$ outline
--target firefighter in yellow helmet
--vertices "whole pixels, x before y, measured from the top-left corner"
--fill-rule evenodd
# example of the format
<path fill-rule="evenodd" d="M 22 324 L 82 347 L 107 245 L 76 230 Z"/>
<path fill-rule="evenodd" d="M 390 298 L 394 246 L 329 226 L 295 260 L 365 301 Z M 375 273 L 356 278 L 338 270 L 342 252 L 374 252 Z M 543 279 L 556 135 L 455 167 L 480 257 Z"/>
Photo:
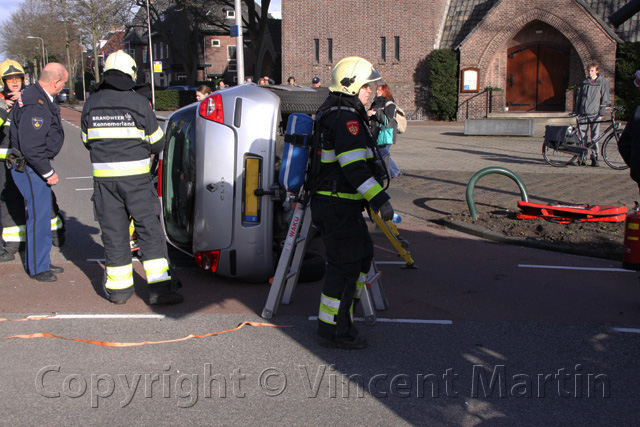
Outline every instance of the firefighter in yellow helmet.
<path fill-rule="evenodd" d="M 2 245 L 0 249 L 0 262 L 9 261 L 15 259 L 14 253 L 18 251 L 20 242 L 24 242 L 25 224 L 25 216 L 24 199 L 13 181 L 10 171 L 5 167 L 5 161 L 10 151 L 10 141 L 9 134 L 11 113 L 14 103 L 20 98 L 20 93 L 24 87 L 24 70 L 18 62 L 8 59 L 0 63 L 0 76 L 3 89 L 0 95 L 0 163 L 0 220 L 0 230 L 1 234 L 0 241 Z"/>
<path fill-rule="evenodd" d="M 364 105 L 372 92 L 371 84 L 382 78 L 371 63 L 360 57 L 347 57 L 338 62 L 333 71 L 329 96 L 316 114 L 316 126 L 320 133 L 321 155 L 319 170 L 314 174 L 315 188 L 311 203 L 313 223 L 320 231 L 326 249 L 327 269 L 320 304 L 317 332 L 327 346 L 346 349 L 364 349 L 368 343 L 358 332 L 352 321 L 353 308 L 362 291 L 373 257 L 373 244 L 362 213 L 367 204 L 379 211 L 383 220 L 390 220 L 393 216 L 393 210 L 382 184 L 386 172 L 369 129 L 369 119 Z"/>
<path fill-rule="evenodd" d="M 0 163 L 0 195 L 1 241 L 3 247 L 0 251 L 0 262 L 15 259 L 14 254 L 24 246 L 26 240 L 24 199 L 13 181 L 10 171 L 5 166 L 5 159 L 10 152 L 9 129 L 14 103 L 20 101 L 21 92 L 25 87 L 25 73 L 23 67 L 16 61 L 8 59 L 0 63 L 0 77 L 2 81 L 3 90 L 0 96 Z M 56 197 L 52 190 L 52 206 L 51 221 L 52 241 L 54 246 L 63 246 L 65 237 L 64 221 L 59 213 Z"/>
<path fill-rule="evenodd" d="M 160 221 L 160 205 L 150 172 L 150 156 L 159 154 L 164 146 L 164 134 L 147 99 L 134 91 L 137 69 L 134 59 L 122 50 L 109 55 L 105 63 L 105 74 L 95 93 L 87 99 L 82 112 L 81 122 L 82 140 L 89 151 L 93 168 L 94 188 L 93 202 L 97 218 L 100 224 L 106 261 L 103 285 L 108 299 L 115 304 L 123 304 L 133 295 L 134 289 L 129 229 L 130 216 L 134 223 L 148 285 L 150 305 L 177 304 L 183 302 L 183 296 L 176 291 L 180 284 L 170 269 L 164 235 Z"/>

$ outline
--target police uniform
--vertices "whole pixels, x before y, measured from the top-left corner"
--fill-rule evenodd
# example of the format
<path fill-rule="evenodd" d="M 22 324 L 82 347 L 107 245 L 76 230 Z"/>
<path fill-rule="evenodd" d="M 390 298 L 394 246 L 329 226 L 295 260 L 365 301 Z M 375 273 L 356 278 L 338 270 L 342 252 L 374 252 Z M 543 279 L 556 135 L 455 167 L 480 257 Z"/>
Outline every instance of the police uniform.
<path fill-rule="evenodd" d="M 1 239 L 4 247 L 10 253 L 14 253 L 24 246 L 26 239 L 26 216 L 24 199 L 14 182 L 10 171 L 6 166 L 5 162 L 10 150 L 10 127 L 12 111 L 7 112 L 5 108 L 4 95 L 0 93 L 0 163 L 0 197 Z M 55 195 L 52 190 L 51 223 L 52 242 L 54 246 L 63 246 L 65 239 L 64 220 L 60 214 Z"/>
<path fill-rule="evenodd" d="M 376 178 L 375 144 L 369 130 L 366 111 L 357 96 L 345 96 L 331 93 L 318 112 L 322 149 L 319 175 L 321 181 L 312 199 L 311 206 L 313 223 L 320 230 L 326 250 L 327 268 L 321 299 L 318 321 L 318 335 L 331 342 L 349 342 L 358 339 L 358 333 L 352 321 L 354 303 L 362 290 L 373 256 L 373 244 L 361 211 L 367 202 L 377 210 L 390 199 Z"/>
<path fill-rule="evenodd" d="M 60 108 L 54 103 L 52 97 L 36 82 L 24 90 L 19 103 L 14 104 L 12 123 L 10 129 L 11 146 L 19 150 L 27 162 L 24 172 L 19 172 L 15 168 L 11 170 L 13 180 L 23 196 L 27 207 L 25 259 L 26 270 L 33 276 L 50 270 L 50 252 L 52 245 L 51 222 L 52 191 L 46 180 L 56 173 L 50 163 L 63 147 L 64 133 L 60 116 Z"/>
<path fill-rule="evenodd" d="M 81 122 L 82 138 L 86 148 L 90 150 L 94 181 L 93 201 L 96 215 L 101 227 L 106 259 L 104 286 L 109 300 L 115 303 L 124 303 L 134 293 L 129 228 L 130 216 L 134 222 L 148 284 L 151 304 L 155 303 L 159 296 L 173 294 L 175 283 L 170 274 L 166 245 L 160 221 L 160 203 L 150 175 L 150 154 L 160 154 L 164 145 L 164 135 L 146 98 L 131 90 L 134 84 L 132 79 L 119 71 L 106 71 L 101 87 L 87 101 L 83 109 Z"/>

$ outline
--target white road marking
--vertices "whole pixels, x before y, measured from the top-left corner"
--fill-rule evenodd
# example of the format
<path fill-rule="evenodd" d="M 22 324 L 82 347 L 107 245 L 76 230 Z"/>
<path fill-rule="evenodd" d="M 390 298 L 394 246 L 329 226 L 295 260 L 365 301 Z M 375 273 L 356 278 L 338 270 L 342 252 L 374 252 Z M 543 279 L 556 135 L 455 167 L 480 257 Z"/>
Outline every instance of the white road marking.
<path fill-rule="evenodd" d="M 376 318 L 377 322 L 386 323 L 400 323 L 423 324 L 435 324 L 452 325 L 453 322 L 450 320 L 435 320 L 413 319 L 398 319 L 380 318 Z M 309 316 L 308 320 L 313 321 L 319 318 L 316 316 Z M 354 320 L 360 321 L 364 321 L 364 318 L 354 318 Z"/>
<path fill-rule="evenodd" d="M 78 189 L 75 189 L 75 191 L 91 191 L 95 189 L 92 188 L 82 188 Z"/>
<path fill-rule="evenodd" d="M 406 262 L 402 261 L 376 261 L 376 265 L 406 265 Z"/>
<path fill-rule="evenodd" d="M 164 319 L 166 316 L 163 314 L 56 314 L 45 319 Z M 28 318 L 34 318 L 43 317 L 43 315 L 39 316 L 28 316 Z"/>
<path fill-rule="evenodd" d="M 584 267 L 560 266 L 542 265 L 538 265 L 518 264 L 518 267 L 523 268 L 555 269 L 574 270 L 591 271 L 619 272 L 635 273 L 635 271 L 619 268 L 606 268 Z"/>
<path fill-rule="evenodd" d="M 98 262 L 103 263 L 107 260 L 105 259 L 88 259 L 85 261 L 90 262 Z M 132 262 L 141 262 L 140 260 L 134 257 L 133 259 L 132 257 Z"/>
<path fill-rule="evenodd" d="M 93 177 L 91 176 L 81 176 L 77 177 L 67 177 L 66 179 L 70 180 L 77 179 L 93 179 Z"/>
<path fill-rule="evenodd" d="M 79 126 L 67 120 L 63 119 L 63 121 L 72 126 L 78 129 L 82 129 Z"/>
<path fill-rule="evenodd" d="M 611 328 L 615 331 L 620 332 L 635 333 L 640 334 L 640 329 L 632 328 Z"/>

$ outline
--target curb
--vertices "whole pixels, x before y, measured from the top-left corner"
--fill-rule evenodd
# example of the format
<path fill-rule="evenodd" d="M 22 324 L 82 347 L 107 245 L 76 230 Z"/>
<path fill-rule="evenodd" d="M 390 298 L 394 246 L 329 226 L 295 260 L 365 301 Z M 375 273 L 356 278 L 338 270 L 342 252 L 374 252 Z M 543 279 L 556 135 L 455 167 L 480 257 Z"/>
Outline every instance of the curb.
<path fill-rule="evenodd" d="M 608 251 L 574 247 L 569 247 L 552 243 L 551 242 L 505 236 L 500 233 L 486 229 L 477 225 L 465 223 L 460 221 L 454 221 L 442 218 L 433 222 L 451 229 L 493 241 L 501 243 L 516 245 L 538 249 L 565 253 L 570 254 L 611 260 L 621 262 L 623 254 L 623 250 L 617 251 Z"/>

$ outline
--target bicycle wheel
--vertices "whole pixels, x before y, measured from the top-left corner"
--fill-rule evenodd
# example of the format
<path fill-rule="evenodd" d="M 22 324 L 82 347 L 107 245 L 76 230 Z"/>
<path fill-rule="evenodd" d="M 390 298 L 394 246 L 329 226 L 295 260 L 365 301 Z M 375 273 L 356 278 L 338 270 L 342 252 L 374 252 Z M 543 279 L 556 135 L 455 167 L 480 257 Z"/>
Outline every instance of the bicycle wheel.
<path fill-rule="evenodd" d="M 607 137 L 603 143 L 601 150 L 603 159 L 607 165 L 616 170 L 624 170 L 628 168 L 622 157 L 619 152 L 617 142 L 621 135 L 623 131 L 622 129 L 615 129 L 615 138 L 613 133 L 607 136 Z"/>
<path fill-rule="evenodd" d="M 556 167 L 564 167 L 576 160 L 579 156 L 557 150 L 556 150 L 552 144 L 544 140 L 542 148 L 542 152 L 544 160 L 550 165 Z"/>

